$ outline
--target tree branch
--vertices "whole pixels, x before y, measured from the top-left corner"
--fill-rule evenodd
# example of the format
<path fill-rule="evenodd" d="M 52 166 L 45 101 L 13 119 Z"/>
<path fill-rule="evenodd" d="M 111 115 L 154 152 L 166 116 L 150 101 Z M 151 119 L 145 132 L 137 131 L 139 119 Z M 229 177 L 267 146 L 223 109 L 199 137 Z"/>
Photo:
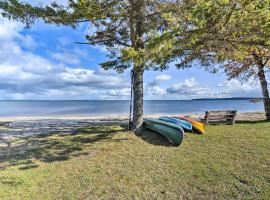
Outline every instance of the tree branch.
<path fill-rule="evenodd" d="M 84 44 L 91 45 L 91 43 L 87 42 L 75 42 L 75 44 Z"/>
<path fill-rule="evenodd" d="M 76 20 L 78 21 L 73 21 L 76 23 L 91 22 L 91 20 Z"/>

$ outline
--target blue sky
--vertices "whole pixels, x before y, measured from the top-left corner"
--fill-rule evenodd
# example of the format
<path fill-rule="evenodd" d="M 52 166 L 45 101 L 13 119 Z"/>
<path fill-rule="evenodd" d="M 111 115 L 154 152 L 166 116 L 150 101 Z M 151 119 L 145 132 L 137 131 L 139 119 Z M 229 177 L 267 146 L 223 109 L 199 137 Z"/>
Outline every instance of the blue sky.
<path fill-rule="evenodd" d="M 106 60 L 106 48 L 98 46 L 80 45 L 74 43 L 84 41 L 84 37 L 87 30 L 87 24 L 81 26 L 74 30 L 66 27 L 58 27 L 44 24 L 40 21 L 30 29 L 25 29 L 21 23 L 0 18 L 0 100 L 37 100 L 46 99 L 51 100 L 76 99 L 129 99 L 130 90 L 129 69 L 123 74 L 118 74 L 112 71 L 105 71 L 100 68 L 99 64 Z M 170 69 L 162 72 L 153 72 L 147 71 L 144 78 L 145 84 L 145 99 L 181 99 L 204 98 L 235 97 L 240 97 L 261 96 L 258 81 L 252 81 L 242 84 L 237 80 L 226 81 L 225 73 L 211 74 L 198 67 L 184 70 L 177 70 L 172 63 Z"/>

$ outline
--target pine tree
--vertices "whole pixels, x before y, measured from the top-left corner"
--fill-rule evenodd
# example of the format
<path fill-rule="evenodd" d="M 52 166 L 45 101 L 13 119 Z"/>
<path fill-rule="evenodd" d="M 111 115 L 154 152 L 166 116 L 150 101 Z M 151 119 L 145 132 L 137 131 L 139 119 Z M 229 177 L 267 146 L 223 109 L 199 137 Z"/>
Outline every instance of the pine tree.
<path fill-rule="evenodd" d="M 161 0 L 79 0 L 69 0 L 67 5 L 64 6 L 55 2 L 47 6 L 35 5 L 16 0 L 8 0 L 4 1 L 0 1 L 0 8 L 3 10 L 2 15 L 7 18 L 23 22 L 28 27 L 34 24 L 37 20 L 42 19 L 45 23 L 68 26 L 75 28 L 81 23 L 89 23 L 91 28 L 85 37 L 88 45 L 105 45 L 110 53 L 108 55 L 109 60 L 100 66 L 106 70 L 113 69 L 118 72 L 122 72 L 130 67 L 133 67 L 134 83 L 133 89 L 134 93 L 133 124 L 133 130 L 135 131 L 140 128 L 143 122 L 143 76 L 145 70 L 153 69 L 162 69 L 166 64 L 153 66 L 151 59 L 151 50 L 147 44 L 153 34 L 157 32 L 162 32 L 166 24 L 162 17 L 160 10 L 166 2 Z"/>
<path fill-rule="evenodd" d="M 166 5 L 166 14 L 168 23 L 167 32 L 158 37 L 154 40 L 153 45 L 164 43 L 170 42 L 170 45 L 165 45 L 168 56 L 163 56 L 163 62 L 170 62 L 176 59 L 177 63 L 176 66 L 181 69 L 194 66 L 194 61 L 199 62 L 203 68 L 212 72 L 217 72 L 220 68 L 228 74 L 229 78 L 237 78 L 242 81 L 246 81 L 250 78 L 258 78 L 260 82 L 264 104 L 265 111 L 267 119 L 270 120 L 270 103 L 268 86 L 265 74 L 270 65 L 270 0 L 235 0 L 231 1 L 223 0 L 183 0 L 181 4 L 178 2 Z M 158 57 L 156 59 L 158 64 Z"/>

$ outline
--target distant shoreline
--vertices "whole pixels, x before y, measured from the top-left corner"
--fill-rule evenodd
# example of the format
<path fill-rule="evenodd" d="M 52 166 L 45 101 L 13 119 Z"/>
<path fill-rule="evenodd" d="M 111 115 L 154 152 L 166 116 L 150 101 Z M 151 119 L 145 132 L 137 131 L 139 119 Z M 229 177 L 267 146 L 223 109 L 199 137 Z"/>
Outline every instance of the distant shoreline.
<path fill-rule="evenodd" d="M 147 99 L 143 101 L 183 101 L 200 100 L 247 100 L 256 99 L 263 100 L 263 98 L 261 97 L 231 97 L 227 98 L 204 98 L 186 99 L 164 99 L 158 100 L 160 99 L 153 99 L 151 100 Z M 89 100 L 79 100 L 73 99 L 75 100 L 69 99 L 71 100 L 0 100 L 0 102 L 3 101 L 1 102 L 7 101 L 14 102 L 18 101 L 18 102 L 22 101 L 20 102 L 26 101 L 24 102 L 39 101 L 60 101 L 58 102 L 65 101 L 130 101 L 130 99 L 114 99 L 96 100 L 95 99 Z"/>
<path fill-rule="evenodd" d="M 129 119 L 129 115 L 105 115 L 103 116 L 48 116 L 28 117 L 0 117 L 0 122 L 4 122 L 25 121 L 39 121 L 60 120 L 68 120 L 72 121 L 73 120 L 78 121 L 83 120 L 83 121 L 87 120 L 94 121 L 111 121 L 109 122 L 116 121 L 114 122 L 121 121 L 125 121 Z M 237 120 L 240 121 L 254 121 L 265 120 L 265 113 L 260 111 L 255 111 L 253 112 L 238 112 L 237 116 Z M 178 116 L 174 114 L 151 114 L 149 115 L 144 115 L 145 118 L 157 118 L 163 115 L 174 116 Z M 200 119 L 204 118 L 204 113 L 196 113 L 192 114 L 183 114 L 191 117 Z"/>
<path fill-rule="evenodd" d="M 259 100 L 263 100 L 263 98 L 259 97 L 234 97 L 230 98 L 205 98 L 191 99 L 194 100 L 251 100 L 255 99 Z"/>

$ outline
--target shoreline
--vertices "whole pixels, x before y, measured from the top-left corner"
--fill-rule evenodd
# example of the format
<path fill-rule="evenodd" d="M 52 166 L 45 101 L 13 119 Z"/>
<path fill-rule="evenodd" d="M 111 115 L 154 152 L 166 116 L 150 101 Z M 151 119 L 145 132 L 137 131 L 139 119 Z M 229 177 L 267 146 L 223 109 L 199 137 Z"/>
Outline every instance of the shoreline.
<path fill-rule="evenodd" d="M 103 116 L 44 116 L 24 117 L 0 117 L 0 122 L 6 122 L 27 121 L 47 121 L 54 120 L 81 121 L 79 120 L 86 121 L 88 120 L 93 121 L 101 121 L 99 122 L 106 121 L 114 122 L 121 121 L 125 121 L 129 119 L 129 116 L 125 115 L 105 115 Z M 252 112 L 241 112 L 237 113 L 237 116 L 236 120 L 239 121 L 257 121 L 264 120 L 266 119 L 265 114 L 264 112 L 259 111 L 256 111 Z M 153 114 L 149 115 L 144 115 L 145 118 L 157 118 L 164 115 L 173 117 L 179 115 L 173 114 Z M 182 114 L 193 118 L 202 119 L 204 118 L 204 113 L 196 113 L 192 114 Z"/>
<path fill-rule="evenodd" d="M 0 117 L 0 145 L 3 144 L 8 145 L 12 141 L 24 137 L 31 137 L 35 135 L 44 134 L 55 132 L 63 134 L 68 134 L 76 132 L 80 128 L 88 126 L 94 126 L 99 125 L 103 126 L 112 125 L 128 125 L 128 116 L 101 116 L 77 117 L 79 116 L 71 117 L 64 116 L 62 117 Z M 240 122 L 243 121 L 247 122 L 258 121 L 262 121 L 266 119 L 264 112 L 246 112 L 244 113 L 238 113 L 236 121 Z M 199 114 L 198 113 L 191 115 L 185 115 L 200 121 L 204 118 L 204 114 Z M 157 118 L 163 115 L 160 114 L 153 115 L 145 115 L 144 118 Z M 168 115 L 171 116 L 178 116 L 176 115 Z"/>

